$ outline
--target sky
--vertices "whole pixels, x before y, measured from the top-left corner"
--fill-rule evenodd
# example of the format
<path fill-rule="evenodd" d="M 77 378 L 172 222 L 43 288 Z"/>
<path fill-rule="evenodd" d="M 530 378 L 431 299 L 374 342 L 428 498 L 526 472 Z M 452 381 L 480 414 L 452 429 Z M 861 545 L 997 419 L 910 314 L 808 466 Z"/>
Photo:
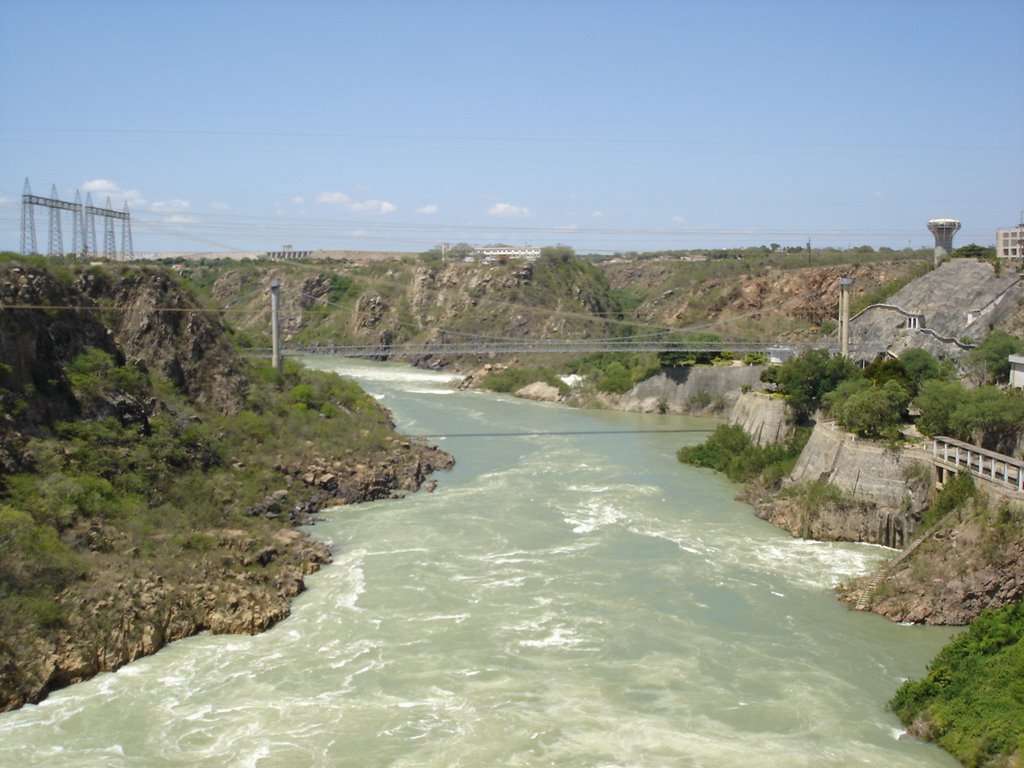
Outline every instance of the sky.
<path fill-rule="evenodd" d="M 936 216 L 962 220 L 954 245 L 994 243 L 996 228 L 1018 225 L 1024 214 L 1024 3 L 1019 0 L 691 1 L 622 0 L 415 1 L 109 0 L 0 0 L 0 250 L 20 250 L 24 180 L 35 194 L 72 201 L 77 191 L 98 206 L 130 207 L 135 252 L 354 249 L 421 252 L 441 243 L 571 245 L 580 253 L 781 245 L 923 247 L 933 244 L 925 223 Z M 49 210 L 33 206 L 38 247 L 48 244 Z M 65 249 L 71 250 L 71 213 L 60 220 Z"/>

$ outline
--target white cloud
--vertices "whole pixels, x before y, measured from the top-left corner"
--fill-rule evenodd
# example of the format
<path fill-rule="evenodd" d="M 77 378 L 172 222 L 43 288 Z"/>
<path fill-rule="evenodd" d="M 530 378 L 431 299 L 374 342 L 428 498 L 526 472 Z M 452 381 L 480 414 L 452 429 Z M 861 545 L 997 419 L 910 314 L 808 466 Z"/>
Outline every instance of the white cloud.
<path fill-rule="evenodd" d="M 189 201 L 178 199 L 164 201 L 156 201 L 149 206 L 149 210 L 158 213 L 171 213 L 183 211 L 189 209 L 190 205 Z"/>
<path fill-rule="evenodd" d="M 368 212 L 382 214 L 387 214 L 395 211 L 396 207 L 390 202 L 371 199 L 363 201 L 353 202 L 348 206 L 350 210 L 358 212 Z"/>
<path fill-rule="evenodd" d="M 340 192 L 320 192 L 316 198 L 317 202 L 335 204 L 339 205 L 343 208 L 354 212 L 367 213 L 388 214 L 397 210 L 393 203 L 375 199 L 355 200 L 347 194 Z M 299 202 L 298 198 L 292 202 Z"/>
<path fill-rule="evenodd" d="M 196 223 L 200 221 L 197 217 L 178 213 L 177 213 L 164 217 L 164 223 L 173 224 L 187 224 Z"/>
<path fill-rule="evenodd" d="M 679 223 L 683 223 L 686 221 L 685 217 L 678 215 L 673 215 L 671 220 L 674 222 Z"/>
<path fill-rule="evenodd" d="M 592 218 L 599 219 L 604 217 L 604 213 L 603 212 L 599 210 L 595 210 L 591 215 Z"/>
<path fill-rule="evenodd" d="M 297 205 L 301 205 L 305 203 L 305 198 L 302 196 L 297 196 L 293 197 L 292 202 Z"/>
<path fill-rule="evenodd" d="M 339 192 L 321 192 L 317 197 L 317 202 L 326 203 L 335 203 L 343 205 L 347 205 L 351 202 L 351 198 L 346 194 Z"/>
<path fill-rule="evenodd" d="M 528 208 L 507 203 L 496 203 L 487 210 L 487 214 L 491 216 L 504 218 L 525 217 L 531 216 L 532 212 Z"/>
<path fill-rule="evenodd" d="M 82 186 L 82 190 L 86 192 L 111 193 L 119 192 L 120 190 L 117 184 L 112 181 L 105 179 L 93 179 L 85 182 Z"/>
<path fill-rule="evenodd" d="M 230 210 L 230 205 L 226 203 L 220 202 L 212 202 L 209 204 L 209 208 L 215 210 Z"/>
<path fill-rule="evenodd" d="M 416 211 L 417 213 L 430 215 L 437 214 L 440 209 L 438 205 L 434 204 L 427 204 L 417 208 Z"/>
<path fill-rule="evenodd" d="M 146 201 L 138 190 L 121 188 L 119 184 L 109 179 L 93 179 L 82 183 L 81 192 L 93 195 L 94 203 L 104 196 L 112 197 L 112 205 L 119 207 L 125 203 L 134 208 L 142 208 L 146 205 Z"/>

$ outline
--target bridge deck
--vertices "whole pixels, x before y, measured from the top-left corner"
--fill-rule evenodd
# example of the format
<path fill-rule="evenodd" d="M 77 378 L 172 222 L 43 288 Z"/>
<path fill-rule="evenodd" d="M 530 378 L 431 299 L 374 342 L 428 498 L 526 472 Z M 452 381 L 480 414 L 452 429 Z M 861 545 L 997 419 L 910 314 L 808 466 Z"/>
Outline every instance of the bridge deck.
<path fill-rule="evenodd" d="M 725 352 L 736 354 L 760 353 L 767 355 L 782 353 L 787 356 L 800 353 L 808 345 L 760 341 L 678 342 L 653 340 L 645 341 L 605 339 L 524 339 L 520 340 L 445 341 L 433 343 L 415 343 L 348 345 L 292 345 L 284 348 L 283 353 L 290 355 L 316 355 L 323 354 L 362 358 L 476 355 L 494 355 L 540 353 L 638 352 L 720 353 Z M 251 350 L 255 352 L 269 352 L 269 350 Z"/>

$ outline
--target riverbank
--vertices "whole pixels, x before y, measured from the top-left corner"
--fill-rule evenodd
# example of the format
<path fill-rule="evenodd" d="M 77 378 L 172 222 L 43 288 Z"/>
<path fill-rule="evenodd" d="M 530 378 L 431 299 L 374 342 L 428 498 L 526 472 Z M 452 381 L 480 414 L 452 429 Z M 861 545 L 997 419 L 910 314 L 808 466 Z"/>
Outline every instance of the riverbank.
<path fill-rule="evenodd" d="M 203 631 L 255 633 L 288 616 L 292 598 L 304 590 L 304 578 L 330 560 L 330 550 L 294 527 L 311 522 L 322 508 L 380 499 L 419 489 L 434 471 L 452 467 L 453 457 L 431 445 L 397 435 L 388 413 L 353 382 L 286 363 L 283 371 L 242 360 L 228 340 L 228 330 L 216 315 L 205 312 L 166 269 L 112 265 L 58 267 L 42 260 L 0 259 L 0 350 L 0 604 L 0 711 L 40 701 L 52 691 L 155 652 L 168 643 Z"/>
<path fill-rule="evenodd" d="M 339 459 L 283 468 L 276 482 L 282 487 L 245 512 L 259 522 L 255 529 L 207 528 L 152 543 L 144 553 L 136 540 L 118 527 L 94 520 L 81 522 L 64 533 L 64 539 L 85 542 L 77 551 L 85 575 L 69 584 L 55 599 L 62 612 L 60 624 L 41 634 L 30 627 L 6 633 L 0 642 L 0 712 L 39 702 L 56 689 L 117 669 L 137 659 L 157 652 L 170 643 L 208 630 L 216 634 L 253 634 L 264 631 L 290 615 L 293 598 L 305 590 L 305 578 L 333 559 L 329 547 L 309 534 L 288 526 L 315 522 L 322 509 L 382 499 L 436 485 L 430 474 L 453 467 L 454 459 L 442 450 L 397 437 L 394 453 L 369 464 L 352 464 Z"/>

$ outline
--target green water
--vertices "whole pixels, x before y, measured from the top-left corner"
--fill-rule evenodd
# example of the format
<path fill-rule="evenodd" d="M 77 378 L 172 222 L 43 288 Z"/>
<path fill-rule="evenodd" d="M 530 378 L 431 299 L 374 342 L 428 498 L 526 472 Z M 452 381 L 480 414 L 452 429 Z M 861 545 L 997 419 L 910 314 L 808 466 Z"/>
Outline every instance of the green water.
<path fill-rule="evenodd" d="M 204 635 L 176 643 L 158 654 L 50 696 L 43 704 L 0 716 L 0 766 L 435 766 L 956 766 L 956 762 L 934 747 L 906 739 L 883 705 L 905 676 L 919 676 L 950 631 L 893 625 L 873 615 L 850 612 L 835 600 L 831 588 L 845 577 L 864 572 L 888 551 L 872 546 L 802 542 L 755 518 L 723 478 L 676 463 L 676 447 L 701 440 L 709 422 L 678 417 L 589 412 L 447 389 L 442 376 L 400 367 L 317 360 L 320 367 L 342 367 L 392 409 L 403 432 L 432 435 L 458 459 L 455 471 L 439 475 L 437 492 L 331 511 L 312 531 L 334 544 L 335 562 L 311 578 L 291 617 L 260 637 Z"/>

